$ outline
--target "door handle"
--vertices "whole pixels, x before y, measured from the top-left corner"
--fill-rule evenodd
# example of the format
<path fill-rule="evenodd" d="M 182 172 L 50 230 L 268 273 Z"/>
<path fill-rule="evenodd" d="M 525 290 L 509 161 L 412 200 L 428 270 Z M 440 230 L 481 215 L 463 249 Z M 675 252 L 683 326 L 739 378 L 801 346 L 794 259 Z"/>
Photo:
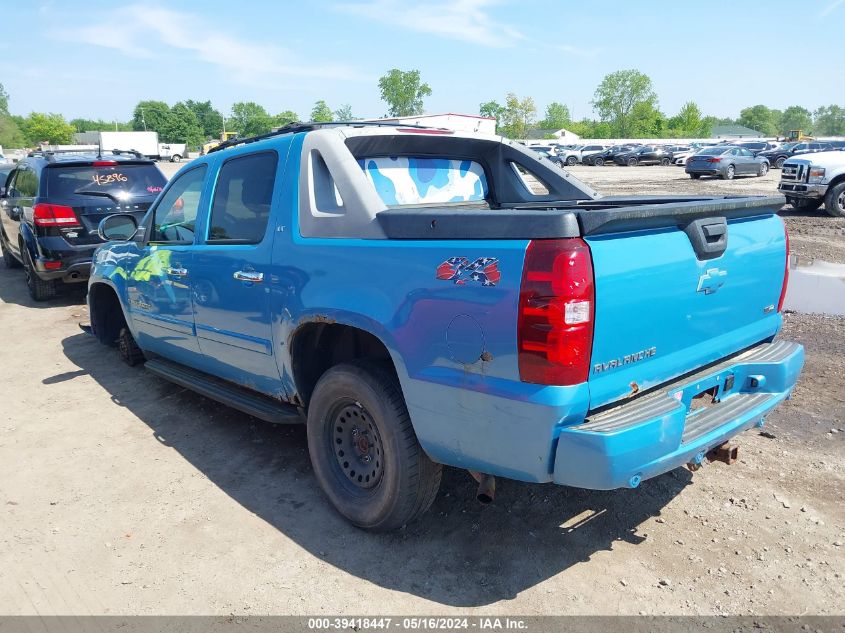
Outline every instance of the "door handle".
<path fill-rule="evenodd" d="M 188 275 L 188 270 L 184 268 L 167 268 L 166 271 L 168 275 L 179 277 L 184 277 Z"/>
<path fill-rule="evenodd" d="M 236 271 L 233 275 L 233 279 L 246 282 L 259 283 L 263 282 L 264 278 L 264 272 L 248 271 Z"/>

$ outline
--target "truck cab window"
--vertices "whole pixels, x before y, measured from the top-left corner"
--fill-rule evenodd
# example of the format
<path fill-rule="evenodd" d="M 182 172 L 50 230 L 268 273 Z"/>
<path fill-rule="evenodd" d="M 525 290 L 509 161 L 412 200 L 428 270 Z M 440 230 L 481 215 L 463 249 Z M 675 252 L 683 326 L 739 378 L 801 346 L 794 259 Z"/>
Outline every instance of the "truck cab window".
<path fill-rule="evenodd" d="M 195 225 L 207 166 L 203 165 L 183 174 L 176 178 L 160 200 L 154 211 L 154 222 L 149 242 L 158 242 L 193 243 Z"/>

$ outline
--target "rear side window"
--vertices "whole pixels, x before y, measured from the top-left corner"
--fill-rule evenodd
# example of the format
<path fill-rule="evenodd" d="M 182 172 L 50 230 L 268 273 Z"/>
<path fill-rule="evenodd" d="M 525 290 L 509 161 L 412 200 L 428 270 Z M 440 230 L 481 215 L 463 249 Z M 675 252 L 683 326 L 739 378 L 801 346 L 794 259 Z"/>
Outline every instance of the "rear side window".
<path fill-rule="evenodd" d="M 261 242 L 265 234 L 270 215 L 278 158 L 276 152 L 261 152 L 228 160 L 220 169 L 212 206 L 208 242 L 229 242 L 255 244 Z"/>
<path fill-rule="evenodd" d="M 483 168 L 479 163 L 469 160 L 439 158 L 395 156 L 391 157 L 366 157 L 358 160 L 360 166 L 386 206 L 397 206 L 427 204 L 439 204 L 453 202 L 480 202 L 486 199 L 488 191 L 487 179 Z"/>
<path fill-rule="evenodd" d="M 71 166 L 65 167 L 55 166 L 47 168 L 47 194 L 52 198 L 69 198 L 81 195 L 104 197 L 115 197 L 119 200 L 146 196 L 153 197 L 162 191 L 167 180 L 154 164 L 118 164 L 111 166 Z"/>
<path fill-rule="evenodd" d="M 30 169 L 24 169 L 18 171 L 15 183 L 15 188 L 19 197 L 34 197 L 37 195 L 38 185 L 38 180 L 35 172 Z"/>

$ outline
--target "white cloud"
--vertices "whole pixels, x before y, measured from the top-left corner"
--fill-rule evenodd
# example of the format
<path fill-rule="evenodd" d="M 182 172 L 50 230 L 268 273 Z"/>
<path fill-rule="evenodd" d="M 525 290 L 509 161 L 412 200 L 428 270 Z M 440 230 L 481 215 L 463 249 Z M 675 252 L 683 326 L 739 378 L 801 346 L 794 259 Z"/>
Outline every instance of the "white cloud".
<path fill-rule="evenodd" d="M 555 45 L 554 48 L 562 52 L 578 57 L 587 59 L 588 58 L 595 58 L 601 52 L 601 48 L 586 48 L 563 43 L 565 44 L 561 44 Z"/>
<path fill-rule="evenodd" d="M 487 11 L 491 6 L 498 4 L 498 0 L 458 0 L 421 4 L 404 2 L 403 0 L 372 0 L 367 2 L 337 4 L 334 8 L 343 12 L 420 32 L 479 45 L 498 48 L 514 46 L 518 41 L 524 39 L 524 35 L 515 29 L 490 17 Z"/>
<path fill-rule="evenodd" d="M 259 78 L 298 77 L 357 80 L 364 78 L 358 70 L 342 64 L 323 64 L 305 63 L 288 50 L 272 44 L 259 44 L 235 37 L 222 28 L 205 21 L 197 15 L 175 11 L 166 8 L 136 4 L 117 10 L 99 22 L 87 21 L 88 26 L 65 32 L 54 32 L 54 36 L 67 40 L 108 48 L 133 58 L 152 58 L 165 49 L 175 50 L 227 72 L 235 79 L 253 81 Z"/>
<path fill-rule="evenodd" d="M 842 5 L 845 0 L 833 0 L 820 12 L 819 17 L 824 17 L 836 10 L 840 5 Z"/>

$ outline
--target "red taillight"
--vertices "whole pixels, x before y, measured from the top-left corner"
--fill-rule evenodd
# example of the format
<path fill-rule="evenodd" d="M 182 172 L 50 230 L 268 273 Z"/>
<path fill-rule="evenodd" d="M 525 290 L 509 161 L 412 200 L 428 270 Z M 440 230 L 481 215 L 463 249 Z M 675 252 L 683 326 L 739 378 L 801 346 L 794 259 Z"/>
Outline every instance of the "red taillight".
<path fill-rule="evenodd" d="M 45 260 L 43 263 L 44 268 L 47 270 L 56 270 L 62 267 L 62 261 L 55 261 Z"/>
<path fill-rule="evenodd" d="M 68 206 L 61 205 L 38 203 L 33 208 L 33 221 L 38 226 L 81 226 L 72 208 Z"/>
<path fill-rule="evenodd" d="M 721 162 L 722 159 L 719 157 L 712 157 L 707 160 L 708 163 L 717 163 Z"/>
<path fill-rule="evenodd" d="M 117 161 L 112 161 L 104 160 L 102 161 L 95 161 L 91 164 L 96 167 L 103 166 L 115 166 L 118 164 Z"/>
<path fill-rule="evenodd" d="M 586 381 L 589 373 L 594 321 L 594 287 L 592 261 L 588 245 L 580 238 L 552 240 L 532 240 L 527 248 L 520 292 L 518 322 L 518 362 L 521 381 L 551 385 L 574 385 Z"/>
<path fill-rule="evenodd" d="M 786 260 L 784 270 L 784 274 L 782 287 L 777 307 L 778 312 L 782 312 L 785 299 L 788 287 L 789 275 L 790 244 L 788 231 L 784 222 L 784 230 L 786 254 Z"/>

